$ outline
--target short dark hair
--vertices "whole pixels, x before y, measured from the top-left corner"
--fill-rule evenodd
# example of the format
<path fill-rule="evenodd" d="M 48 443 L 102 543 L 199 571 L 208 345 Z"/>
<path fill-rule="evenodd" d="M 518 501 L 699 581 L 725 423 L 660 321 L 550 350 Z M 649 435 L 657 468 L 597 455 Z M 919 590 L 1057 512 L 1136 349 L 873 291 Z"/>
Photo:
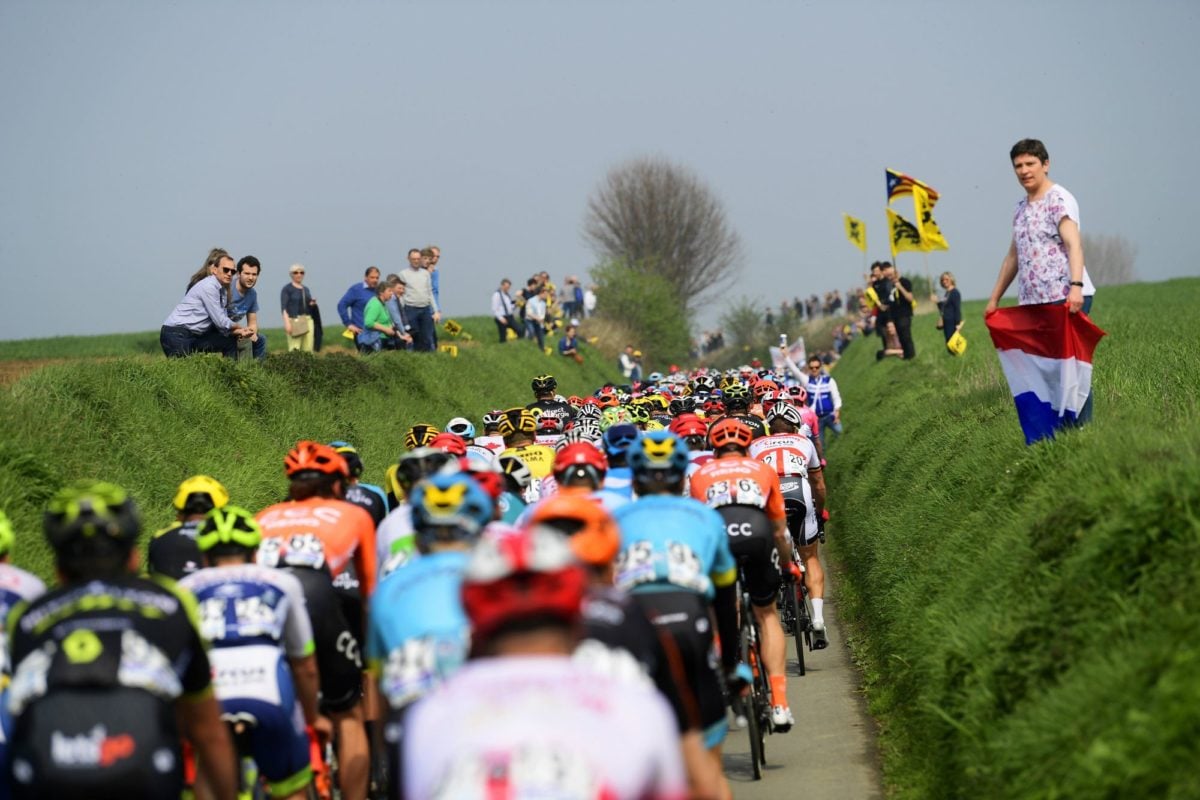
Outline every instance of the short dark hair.
<path fill-rule="evenodd" d="M 261 265 L 259 259 L 252 255 L 245 256 L 237 262 L 237 271 L 240 273 L 245 266 L 251 266 L 260 271 L 261 273 Z"/>
<path fill-rule="evenodd" d="M 375 292 L 375 297 L 381 297 L 384 293 L 393 289 L 393 285 L 385 281 L 381 281 L 376 285 Z"/>
<path fill-rule="evenodd" d="M 411 257 L 415 252 L 417 255 L 421 255 L 421 250 L 418 248 L 411 248 L 408 252 L 408 256 Z"/>
<path fill-rule="evenodd" d="M 1044 143 L 1037 139 L 1023 139 L 1014 144 L 1010 151 L 1010 162 L 1014 160 L 1021 155 L 1031 155 L 1038 158 L 1043 164 L 1049 160 L 1049 155 Z"/>
<path fill-rule="evenodd" d="M 372 265 L 367 268 L 364 273 L 364 277 L 367 277 L 373 272 L 379 273 L 380 271 L 378 267 Z"/>

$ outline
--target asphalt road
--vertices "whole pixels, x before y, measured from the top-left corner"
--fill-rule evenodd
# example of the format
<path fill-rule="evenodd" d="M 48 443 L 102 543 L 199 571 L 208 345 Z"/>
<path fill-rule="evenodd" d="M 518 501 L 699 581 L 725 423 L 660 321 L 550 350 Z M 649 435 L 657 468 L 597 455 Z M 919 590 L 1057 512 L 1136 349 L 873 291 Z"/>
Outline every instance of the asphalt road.
<path fill-rule="evenodd" d="M 824 800 L 866 800 L 883 797 L 874 728 L 859 690 L 860 677 L 850 658 L 837 617 L 836 592 L 827 569 L 825 615 L 829 625 L 830 646 L 824 650 L 806 653 L 807 674 L 800 678 L 797 673 L 794 637 L 789 637 L 789 703 L 798 724 L 789 733 L 766 736 L 766 762 L 761 781 L 752 779 L 748 737 L 744 731 L 731 731 L 724 748 L 724 765 L 736 800 L 753 800 L 757 798 L 809 797 Z"/>

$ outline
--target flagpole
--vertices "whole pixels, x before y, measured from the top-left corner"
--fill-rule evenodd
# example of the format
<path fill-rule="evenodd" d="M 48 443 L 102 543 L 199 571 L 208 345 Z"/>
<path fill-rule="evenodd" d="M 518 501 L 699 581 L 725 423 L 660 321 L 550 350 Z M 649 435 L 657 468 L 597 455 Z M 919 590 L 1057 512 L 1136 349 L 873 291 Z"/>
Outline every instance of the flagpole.
<path fill-rule="evenodd" d="M 930 295 L 933 295 L 934 291 L 929 268 L 928 255 L 928 250 L 923 251 L 923 259 L 927 282 L 929 286 Z"/>

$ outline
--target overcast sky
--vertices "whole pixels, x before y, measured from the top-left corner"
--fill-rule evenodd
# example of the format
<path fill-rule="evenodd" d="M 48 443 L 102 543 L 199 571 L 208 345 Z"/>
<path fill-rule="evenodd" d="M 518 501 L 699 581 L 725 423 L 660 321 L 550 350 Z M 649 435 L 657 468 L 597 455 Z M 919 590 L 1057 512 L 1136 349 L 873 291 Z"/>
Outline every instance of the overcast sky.
<path fill-rule="evenodd" d="M 1043 138 L 1052 156 L 1051 175 L 1079 198 L 1083 232 L 1120 234 L 1137 244 L 1139 277 L 1150 280 L 1198 273 L 1188 258 L 1200 183 L 1200 3 L 1190 0 L 1143 2 L 448 2 L 75 2 L 0 1 L 0 339 L 157 329 L 212 246 L 261 258 L 267 325 L 279 325 L 276 298 L 292 262 L 302 262 L 328 321 L 341 294 L 371 264 L 399 272 L 408 246 L 441 245 L 443 306 L 450 315 L 484 314 L 496 280 L 546 269 L 556 281 L 595 262 L 580 234 L 586 201 L 607 170 L 631 157 L 660 155 L 693 169 L 717 193 L 745 244 L 745 265 L 732 295 L 763 299 L 849 287 L 861 272 L 863 256 L 844 239 L 841 216 L 845 210 L 866 220 L 871 259 L 886 257 L 884 168 L 893 167 L 928 182 L 942 194 L 935 214 L 952 250 L 929 255 L 931 271 L 954 270 L 966 297 L 986 297 L 1009 241 L 1011 208 L 1021 195 L 1007 159 L 1008 148 L 1021 137 Z M 901 254 L 900 266 L 922 271 L 921 254 Z M 700 319 L 710 323 L 722 308 L 714 305 Z"/>

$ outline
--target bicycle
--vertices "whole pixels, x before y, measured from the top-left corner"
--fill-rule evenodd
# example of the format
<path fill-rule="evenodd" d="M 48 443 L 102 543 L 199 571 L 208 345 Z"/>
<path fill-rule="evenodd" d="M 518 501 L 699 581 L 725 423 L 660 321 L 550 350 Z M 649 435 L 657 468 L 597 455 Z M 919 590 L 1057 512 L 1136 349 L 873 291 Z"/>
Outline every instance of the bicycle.
<path fill-rule="evenodd" d="M 751 610 L 750 600 L 741 566 L 739 566 L 738 594 L 740 601 L 739 655 L 741 662 L 750 668 L 752 679 L 748 696 L 733 698 L 734 702 L 741 705 L 741 715 L 746 721 L 747 731 L 750 742 L 753 779 L 758 780 L 762 779 L 762 769 L 766 765 L 765 740 L 767 734 L 773 732 L 773 725 L 771 721 L 771 698 L 768 678 L 761 654 L 761 645 L 757 623 Z"/>
<path fill-rule="evenodd" d="M 795 638 L 798 670 L 800 676 L 806 676 L 805 647 L 811 652 L 813 634 L 811 601 L 804 580 L 804 565 L 793 548 L 793 562 L 799 566 L 800 578 L 793 582 L 785 581 L 781 587 L 777 605 L 785 635 L 791 635 Z"/>

